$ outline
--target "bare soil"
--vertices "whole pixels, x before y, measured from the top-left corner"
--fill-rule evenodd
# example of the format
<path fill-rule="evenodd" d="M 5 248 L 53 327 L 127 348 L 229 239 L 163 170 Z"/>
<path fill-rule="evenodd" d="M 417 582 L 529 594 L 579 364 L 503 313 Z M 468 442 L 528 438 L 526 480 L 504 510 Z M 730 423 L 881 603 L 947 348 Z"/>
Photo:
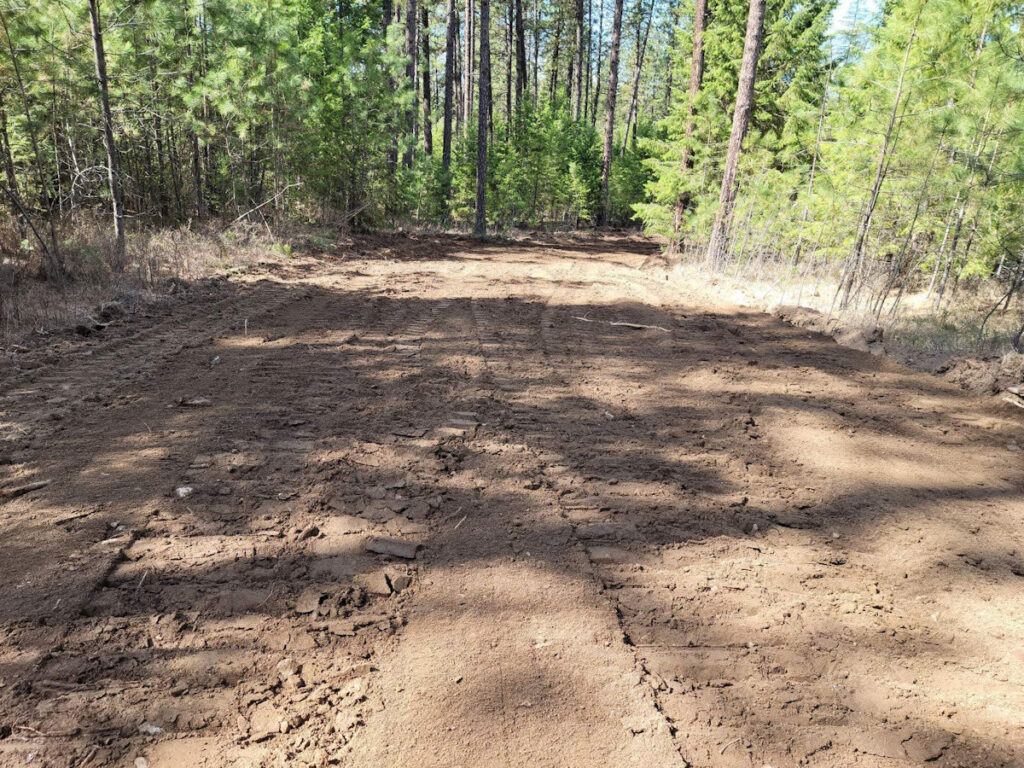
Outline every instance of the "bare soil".
<path fill-rule="evenodd" d="M 36 341 L 0 377 L 0 764 L 60 766 L 559 766 L 1024 766 L 1024 425 L 1012 405 L 971 398 L 949 384 L 748 309 L 680 303 L 671 281 L 640 268 L 656 247 L 636 237 L 567 237 L 482 244 L 455 237 L 361 239 L 342 251 L 269 259 L 236 279 L 195 283 L 161 304 L 127 314 L 84 339 L 73 332 Z"/>

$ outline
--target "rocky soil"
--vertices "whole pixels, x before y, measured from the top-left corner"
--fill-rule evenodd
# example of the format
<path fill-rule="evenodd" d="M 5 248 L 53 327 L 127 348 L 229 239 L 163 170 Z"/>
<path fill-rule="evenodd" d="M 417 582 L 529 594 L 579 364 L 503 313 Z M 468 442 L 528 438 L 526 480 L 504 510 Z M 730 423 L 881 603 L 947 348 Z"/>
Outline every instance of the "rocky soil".
<path fill-rule="evenodd" d="M 559 766 L 859 766 L 1024 766 L 1024 412 L 1003 401 L 973 399 L 952 385 L 768 315 L 728 306 L 681 305 L 670 283 L 640 269 L 656 246 L 634 237 L 568 237 L 481 244 L 458 238 L 366 237 L 336 252 L 270 259 L 238 278 L 179 285 L 163 304 L 107 310 L 94 324 L 26 343 L 0 373 L 0 765 L 89 766 Z"/>

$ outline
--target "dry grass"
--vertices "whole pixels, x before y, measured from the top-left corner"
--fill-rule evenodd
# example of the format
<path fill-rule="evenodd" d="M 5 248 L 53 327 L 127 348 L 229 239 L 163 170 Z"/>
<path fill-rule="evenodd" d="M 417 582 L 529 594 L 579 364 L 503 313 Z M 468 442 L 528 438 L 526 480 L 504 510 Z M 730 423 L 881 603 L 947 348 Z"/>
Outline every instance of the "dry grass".
<path fill-rule="evenodd" d="M 890 311 L 895 292 L 879 315 L 863 290 L 861 301 L 840 312 L 836 298 L 840 275 L 827 269 L 811 274 L 793 272 L 787 268 L 769 264 L 749 265 L 745 268 L 710 274 L 703 265 L 683 262 L 666 273 L 683 295 L 694 299 L 711 297 L 721 302 L 769 311 L 784 305 L 804 306 L 835 317 L 845 326 L 864 327 L 879 325 L 883 328 L 887 352 L 890 356 L 918 368 L 934 370 L 961 358 L 983 358 L 1013 368 L 1019 355 L 1012 348 L 1013 339 L 1024 321 L 1024 307 L 1019 296 L 1013 301 L 1008 311 L 996 310 L 984 323 L 986 315 L 1006 289 L 992 279 L 961 285 L 951 305 L 936 309 L 933 300 L 924 290 L 902 296 L 895 313 Z"/>
<path fill-rule="evenodd" d="M 242 271 L 256 261 L 291 253 L 287 239 L 270 234 L 266 228 L 240 223 L 227 226 L 220 222 L 130 232 L 125 260 L 118 259 L 108 221 L 84 217 L 65 224 L 60 234 L 67 281 L 62 292 L 44 277 L 40 251 L 18 245 L 18 234 L 13 222 L 0 222 L 0 343 L 6 346 L 17 343 L 31 334 L 70 326 L 88 316 L 97 304 L 114 298 L 133 305 L 149 302 L 165 292 L 170 278 L 190 280 Z"/>

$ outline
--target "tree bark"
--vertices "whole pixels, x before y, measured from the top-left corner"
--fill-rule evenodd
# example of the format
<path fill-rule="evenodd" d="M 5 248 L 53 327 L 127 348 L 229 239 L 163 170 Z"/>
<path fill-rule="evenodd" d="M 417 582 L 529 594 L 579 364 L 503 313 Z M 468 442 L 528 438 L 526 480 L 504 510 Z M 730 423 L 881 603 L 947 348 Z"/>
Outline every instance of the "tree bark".
<path fill-rule="evenodd" d="M 593 0 L 587 0 L 586 44 L 586 79 L 584 83 L 583 104 L 582 118 L 585 121 L 589 120 L 591 85 L 593 64 L 593 37 L 592 30 L 593 8 Z"/>
<path fill-rule="evenodd" d="M 123 206 L 119 162 L 115 140 L 110 105 L 105 54 L 99 5 L 99 0 L 89 0 L 89 7 L 96 77 L 99 90 L 101 115 L 108 170 L 108 178 L 112 201 L 112 211 L 117 253 L 119 261 L 118 266 L 124 267 L 125 251 L 125 237 L 123 219 Z"/>
<path fill-rule="evenodd" d="M 473 100 L 474 45 L 473 34 L 474 17 L 473 0 L 465 0 L 464 43 L 463 66 L 463 123 L 464 129 L 468 135 L 469 126 L 472 114 Z"/>
<path fill-rule="evenodd" d="M 490 61 L 489 22 L 490 0 L 480 0 L 480 19 L 479 94 L 477 136 L 476 203 L 474 234 L 479 237 L 486 235 L 486 205 L 488 130 L 490 115 Z"/>
<path fill-rule="evenodd" d="M 603 41 L 604 0 L 599 0 L 599 18 L 597 44 L 597 65 L 594 83 L 594 88 L 593 105 L 591 113 L 591 123 L 592 127 L 596 127 L 596 123 L 601 89 L 601 74 L 603 59 L 602 51 Z"/>
<path fill-rule="evenodd" d="M 684 130 L 684 140 L 681 164 L 681 172 L 685 176 L 693 169 L 694 159 L 691 143 L 695 126 L 696 108 L 696 100 L 701 90 L 705 65 L 705 57 L 703 38 L 707 20 L 707 0 L 695 0 L 694 16 L 693 47 L 691 59 L 687 114 Z M 674 207 L 672 249 L 678 249 L 683 216 L 690 205 L 690 194 L 680 191 L 676 199 Z"/>
<path fill-rule="evenodd" d="M 571 78 L 571 107 L 573 121 L 579 121 L 581 114 L 584 35 L 584 5 L 583 0 L 575 0 L 575 44 L 573 64 L 573 72 Z"/>
<path fill-rule="evenodd" d="M 8 130 L 7 117 L 3 101 L 4 94 L 0 91 L 0 151 L 3 155 L 3 164 L 9 193 L 12 197 L 12 206 L 17 223 L 21 240 L 25 240 L 27 234 L 26 229 L 26 222 L 21 211 L 20 192 L 11 149 Z"/>
<path fill-rule="evenodd" d="M 442 165 L 445 190 L 445 201 L 446 207 L 449 188 L 449 178 L 452 143 L 452 133 L 455 69 L 456 47 L 458 32 L 458 16 L 455 0 L 447 0 L 446 60 L 445 65 Z"/>
<path fill-rule="evenodd" d="M 552 55 L 549 67 L 549 91 L 548 98 L 549 102 L 553 102 L 557 90 L 558 74 L 559 70 L 558 65 L 560 54 L 561 37 L 563 22 L 561 13 L 559 12 L 556 23 Z"/>
<path fill-rule="evenodd" d="M 516 67 L 515 102 L 516 110 L 521 110 L 523 95 L 527 88 L 527 68 L 526 45 L 522 0 L 515 0 L 514 5 L 515 18 L 516 58 L 517 62 Z"/>
<path fill-rule="evenodd" d="M 63 291 L 65 278 L 63 261 L 60 250 L 53 207 L 53 197 L 39 147 L 28 94 L 21 74 L 21 70 L 5 16 L 0 5 L 0 25 L 3 29 L 17 86 L 19 91 L 32 150 L 39 192 L 40 205 L 47 215 L 49 241 L 48 248 L 44 248 L 49 262 L 49 276 Z"/>
<path fill-rule="evenodd" d="M 634 68 L 630 102 L 627 114 L 626 129 L 624 133 L 620 155 L 624 156 L 629 142 L 631 126 L 633 134 L 632 138 L 635 146 L 637 138 L 636 124 L 639 92 L 640 78 L 644 61 L 650 29 L 653 17 L 654 2 L 652 1 L 646 25 L 643 26 L 642 8 L 638 16 L 635 45 Z"/>
<path fill-rule="evenodd" d="M 409 137 L 403 156 L 403 165 L 408 168 L 412 167 L 417 130 L 418 93 L 417 80 L 417 40 L 418 16 L 416 10 L 416 0 L 407 0 L 406 5 L 405 32 L 405 53 L 407 58 L 406 71 L 406 76 L 413 95 L 412 103 L 406 114 L 406 127 Z"/>
<path fill-rule="evenodd" d="M 505 87 L 506 133 L 507 140 L 510 136 L 513 113 L 513 75 L 515 55 L 514 50 L 515 45 L 514 34 L 514 3 L 509 3 L 507 11 L 505 37 L 506 68 Z"/>
<path fill-rule="evenodd" d="M 754 102 L 754 89 L 756 72 L 763 36 L 763 24 L 765 13 L 765 0 L 750 0 L 744 47 L 737 90 L 737 95 L 720 196 L 707 253 L 707 262 L 713 266 L 720 266 L 725 256 L 728 246 L 729 230 L 736 192 L 736 176 L 743 140 L 747 131 Z"/>
<path fill-rule="evenodd" d="M 422 73 L 422 87 L 423 107 L 422 114 L 424 150 L 429 158 L 433 151 L 432 101 L 430 63 L 429 13 L 425 3 L 421 9 L 422 61 L 421 65 Z"/>
<path fill-rule="evenodd" d="M 606 101 L 606 116 L 602 160 L 602 169 L 600 186 L 601 202 L 599 224 L 605 226 L 609 223 L 611 202 L 609 183 L 613 138 L 616 97 L 618 82 L 619 55 L 623 4 L 623 0 L 615 0 L 615 6 L 609 62 L 609 70 L 608 91 Z M 763 7 L 764 0 L 754 0 L 761 2 Z"/>

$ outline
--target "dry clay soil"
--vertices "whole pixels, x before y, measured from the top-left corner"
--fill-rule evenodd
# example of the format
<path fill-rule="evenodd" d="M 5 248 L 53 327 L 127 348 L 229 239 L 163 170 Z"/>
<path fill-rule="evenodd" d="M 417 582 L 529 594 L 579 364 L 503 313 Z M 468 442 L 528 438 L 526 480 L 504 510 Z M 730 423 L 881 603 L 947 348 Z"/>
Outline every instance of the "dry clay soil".
<path fill-rule="evenodd" d="M 85 338 L 59 334 L 4 363 L 0 414 L 0 764 L 7 766 L 240 766 L 666 768 L 670 766 L 1024 766 L 1024 433 L 1019 412 L 752 311 L 682 302 L 666 273 L 640 268 L 657 247 L 638 238 L 609 236 L 480 243 L 458 238 L 364 237 L 339 250 L 268 261 L 231 280 L 200 281 Z M 51 484 L 14 496 L 14 489 L 45 479 Z"/>

